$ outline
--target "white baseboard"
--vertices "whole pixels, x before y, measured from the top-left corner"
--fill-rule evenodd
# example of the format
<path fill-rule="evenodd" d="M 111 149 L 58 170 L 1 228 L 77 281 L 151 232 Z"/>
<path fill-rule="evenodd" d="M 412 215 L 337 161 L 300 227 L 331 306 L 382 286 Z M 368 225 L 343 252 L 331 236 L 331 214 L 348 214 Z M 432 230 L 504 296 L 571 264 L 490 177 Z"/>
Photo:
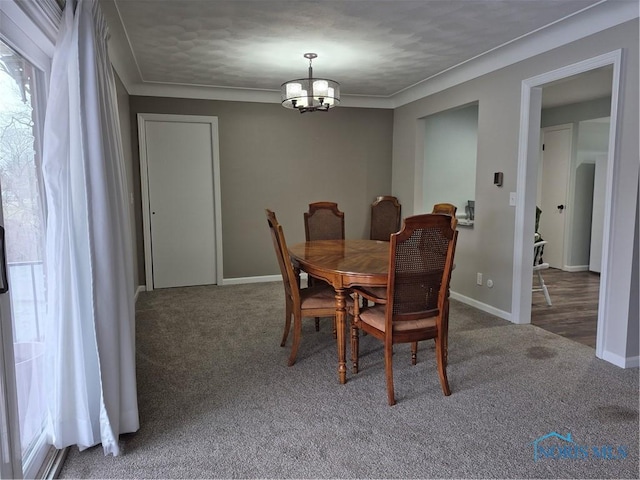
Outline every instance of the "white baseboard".
<path fill-rule="evenodd" d="M 268 275 L 266 276 L 242 277 L 231 278 L 229 279 L 223 279 L 222 285 L 233 285 L 253 283 L 260 283 L 271 282 L 282 281 L 282 275 Z"/>
<path fill-rule="evenodd" d="M 562 269 L 565 271 L 573 273 L 578 272 L 588 271 L 590 266 L 586 265 L 582 265 L 580 266 L 566 266 Z"/>
<path fill-rule="evenodd" d="M 512 321 L 510 313 L 496 308 L 478 301 L 469 297 L 464 296 L 452 291 L 450 293 L 451 298 L 508 321 Z M 232 278 L 223 280 L 223 285 L 234 285 L 252 283 L 258 283 L 282 281 L 282 275 L 269 275 L 267 276 L 243 277 Z M 300 273 L 301 284 L 307 280 L 307 274 L 303 272 Z"/>
<path fill-rule="evenodd" d="M 512 321 L 512 317 L 511 313 L 496 308 L 490 305 L 480 302 L 479 301 L 452 291 L 450 293 L 450 298 L 454 299 L 468 305 L 498 317 L 511 322 Z"/>
<path fill-rule="evenodd" d="M 224 279 L 222 285 L 234 285 L 252 283 L 278 282 L 282 281 L 282 275 L 267 275 L 269 276 L 245 277 L 240 277 L 228 279 Z M 300 272 L 300 278 L 302 286 L 306 286 L 306 282 L 309 276 L 304 272 Z"/>
<path fill-rule="evenodd" d="M 628 357 L 623 357 L 617 354 L 608 351 L 604 351 L 601 358 L 606 361 L 615 365 L 621 368 L 636 368 L 640 367 L 640 356 Z"/>
<path fill-rule="evenodd" d="M 146 291 L 146 286 L 144 285 L 139 285 L 136 289 L 134 296 L 134 305 L 137 301 L 138 297 L 140 293 Z"/>

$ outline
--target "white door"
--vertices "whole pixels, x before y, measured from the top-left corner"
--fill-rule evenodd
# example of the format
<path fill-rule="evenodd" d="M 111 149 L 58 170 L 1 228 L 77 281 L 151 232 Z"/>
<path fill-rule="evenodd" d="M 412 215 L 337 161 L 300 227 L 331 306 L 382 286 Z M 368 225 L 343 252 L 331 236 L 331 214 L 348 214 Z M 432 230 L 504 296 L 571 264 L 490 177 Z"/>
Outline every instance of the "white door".
<path fill-rule="evenodd" d="M 217 169 L 217 118 L 211 117 L 140 114 L 139 118 L 142 179 L 147 188 L 147 198 L 143 199 L 148 220 L 148 242 L 145 246 L 147 264 L 147 288 L 149 288 L 149 267 L 151 267 L 151 288 L 160 288 L 212 284 L 217 283 L 218 277 L 217 265 L 218 235 L 216 208 L 219 204 L 219 185 Z"/>
<path fill-rule="evenodd" d="M 544 251 L 544 261 L 550 264 L 552 268 L 564 269 L 565 264 L 564 253 L 566 212 L 571 206 L 567 204 L 567 197 L 572 140 L 572 126 L 565 126 L 551 127 L 543 129 L 543 144 L 540 195 L 538 204 L 542 211 L 540 219 L 539 230 L 543 239 L 548 241 Z"/>

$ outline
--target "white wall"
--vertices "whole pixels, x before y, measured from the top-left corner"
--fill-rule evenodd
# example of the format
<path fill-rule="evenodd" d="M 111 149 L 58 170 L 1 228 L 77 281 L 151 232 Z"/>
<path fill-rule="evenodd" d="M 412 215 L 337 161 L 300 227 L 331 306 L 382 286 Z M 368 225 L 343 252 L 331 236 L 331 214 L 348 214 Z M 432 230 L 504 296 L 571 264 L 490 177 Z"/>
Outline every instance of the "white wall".
<path fill-rule="evenodd" d="M 457 206 L 459 214 L 464 213 L 467 201 L 475 198 L 478 117 L 478 105 L 476 104 L 428 116 L 424 119 L 425 135 L 423 183 L 423 211 L 429 212 L 435 203 L 450 203 Z"/>

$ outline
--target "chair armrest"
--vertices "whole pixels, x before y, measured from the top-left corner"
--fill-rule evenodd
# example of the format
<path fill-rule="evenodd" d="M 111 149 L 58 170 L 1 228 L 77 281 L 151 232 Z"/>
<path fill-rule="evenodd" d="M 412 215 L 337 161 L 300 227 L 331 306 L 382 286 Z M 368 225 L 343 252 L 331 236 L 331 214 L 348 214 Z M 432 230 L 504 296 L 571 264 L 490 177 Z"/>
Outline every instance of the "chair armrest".
<path fill-rule="evenodd" d="M 359 287 L 355 286 L 357 287 L 352 287 L 352 292 L 364 298 L 377 304 L 387 304 L 386 293 L 386 287 L 380 287 L 368 289 L 364 287 Z M 385 297 L 378 296 L 384 292 Z"/>

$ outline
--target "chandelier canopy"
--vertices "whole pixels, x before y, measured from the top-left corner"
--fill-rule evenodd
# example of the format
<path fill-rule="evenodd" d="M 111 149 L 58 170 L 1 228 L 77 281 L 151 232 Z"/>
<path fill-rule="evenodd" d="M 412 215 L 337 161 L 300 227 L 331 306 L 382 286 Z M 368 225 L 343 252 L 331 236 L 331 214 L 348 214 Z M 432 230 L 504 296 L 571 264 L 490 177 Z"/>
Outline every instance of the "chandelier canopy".
<path fill-rule="evenodd" d="M 281 85 L 281 92 L 282 104 L 285 108 L 296 109 L 301 113 L 313 111 L 326 111 L 336 106 L 340 103 L 340 88 L 338 83 L 333 80 L 318 78 L 313 78 L 312 64 L 312 60 L 318 57 L 316 53 L 305 53 L 303 56 L 309 60 L 308 77 L 300 79 L 291 80 Z"/>

